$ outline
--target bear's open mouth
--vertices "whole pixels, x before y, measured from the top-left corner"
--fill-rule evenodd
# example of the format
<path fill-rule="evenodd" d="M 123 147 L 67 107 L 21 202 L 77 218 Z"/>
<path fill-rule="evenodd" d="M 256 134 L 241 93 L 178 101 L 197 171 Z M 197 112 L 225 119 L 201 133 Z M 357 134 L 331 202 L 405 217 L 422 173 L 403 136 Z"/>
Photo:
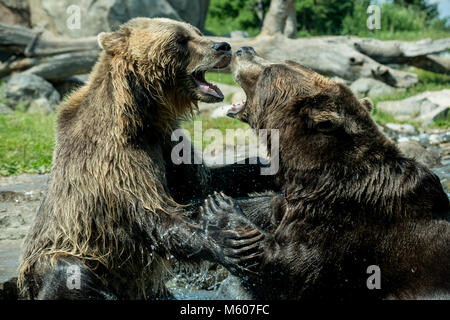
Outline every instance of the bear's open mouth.
<path fill-rule="evenodd" d="M 238 113 L 243 112 L 241 111 L 245 108 L 246 102 L 244 99 L 241 103 L 232 104 L 232 106 L 227 112 L 227 116 L 234 118 Z"/>
<path fill-rule="evenodd" d="M 220 89 L 215 85 L 206 81 L 205 76 L 206 71 L 200 71 L 193 74 L 194 79 L 197 86 L 197 87 L 201 93 L 219 98 L 220 99 L 224 99 L 224 96 Z"/>
<path fill-rule="evenodd" d="M 231 55 L 226 55 L 215 65 L 211 69 L 207 70 L 198 71 L 192 74 L 198 89 L 202 93 L 208 95 L 213 96 L 222 100 L 224 99 L 224 96 L 220 89 L 215 85 L 206 81 L 205 76 L 205 72 L 212 70 L 220 70 L 225 68 L 229 65 L 231 61 Z"/>

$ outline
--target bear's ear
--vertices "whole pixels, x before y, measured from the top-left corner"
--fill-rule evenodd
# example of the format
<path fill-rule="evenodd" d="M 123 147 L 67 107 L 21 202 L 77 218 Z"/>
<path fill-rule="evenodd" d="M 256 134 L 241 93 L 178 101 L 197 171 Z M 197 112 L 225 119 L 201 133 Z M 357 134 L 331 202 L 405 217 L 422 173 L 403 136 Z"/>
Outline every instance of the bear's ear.
<path fill-rule="evenodd" d="M 320 110 L 313 110 L 310 115 L 310 119 L 312 123 L 314 128 L 323 133 L 330 133 L 342 127 L 342 122 L 340 116 L 336 112 Z"/>
<path fill-rule="evenodd" d="M 366 98 L 368 97 L 361 99 L 360 102 L 368 111 L 370 113 L 372 112 L 373 108 L 373 103 L 370 98 Z"/>
<path fill-rule="evenodd" d="M 113 54 L 123 52 L 125 52 L 127 44 L 128 36 L 127 32 L 121 31 L 112 32 L 106 33 L 107 32 L 102 32 L 97 36 L 97 40 L 100 48 L 109 53 Z"/>

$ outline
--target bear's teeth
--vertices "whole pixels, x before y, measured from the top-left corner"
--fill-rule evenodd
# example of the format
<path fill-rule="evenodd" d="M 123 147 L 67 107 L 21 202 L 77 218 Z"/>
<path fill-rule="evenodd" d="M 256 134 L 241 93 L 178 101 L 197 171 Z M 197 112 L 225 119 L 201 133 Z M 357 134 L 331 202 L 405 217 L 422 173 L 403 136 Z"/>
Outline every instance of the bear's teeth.
<path fill-rule="evenodd" d="M 222 99 L 224 98 L 223 94 L 220 89 L 216 86 L 207 82 L 201 82 L 197 80 L 196 79 L 196 83 L 200 91 L 205 94 L 211 95 L 218 98 Z"/>

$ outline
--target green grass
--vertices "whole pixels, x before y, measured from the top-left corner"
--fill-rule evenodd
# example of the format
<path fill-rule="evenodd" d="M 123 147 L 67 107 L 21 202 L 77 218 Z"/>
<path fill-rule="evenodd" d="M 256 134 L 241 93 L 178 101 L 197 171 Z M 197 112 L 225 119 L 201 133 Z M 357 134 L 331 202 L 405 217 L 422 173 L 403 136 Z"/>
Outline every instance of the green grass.
<path fill-rule="evenodd" d="M 228 73 L 211 72 L 207 72 L 209 73 L 206 73 L 206 80 L 210 82 L 214 82 L 226 84 L 235 86 L 239 86 L 238 85 L 234 80 L 232 75 Z"/>
<path fill-rule="evenodd" d="M 189 132 L 191 139 L 196 147 L 204 149 L 213 141 L 206 140 L 204 136 L 202 137 L 194 137 L 194 121 L 201 121 L 203 134 L 207 129 L 218 129 L 223 135 L 225 138 L 226 130 L 229 129 L 241 129 L 246 130 L 251 128 L 248 125 L 238 120 L 227 117 L 216 118 L 212 118 L 205 116 L 202 115 L 194 117 L 191 122 L 191 120 L 182 122 L 182 128 L 187 130 Z"/>
<path fill-rule="evenodd" d="M 25 173 L 44 173 L 50 170 L 54 145 L 55 121 L 56 115 L 50 115 L 28 114 L 17 112 L 11 115 L 0 115 L 0 175 L 4 176 Z"/>

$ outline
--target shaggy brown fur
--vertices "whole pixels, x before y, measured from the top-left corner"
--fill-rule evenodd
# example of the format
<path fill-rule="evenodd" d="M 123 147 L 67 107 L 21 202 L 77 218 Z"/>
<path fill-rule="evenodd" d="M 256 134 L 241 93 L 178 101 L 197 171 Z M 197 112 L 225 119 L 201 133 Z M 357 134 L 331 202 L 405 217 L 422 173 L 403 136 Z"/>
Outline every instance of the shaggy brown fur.
<path fill-rule="evenodd" d="M 280 170 L 278 175 L 284 196 L 275 198 L 278 223 L 273 231 L 273 237 L 266 237 L 263 243 L 264 251 L 259 277 L 242 280 L 257 298 L 310 299 L 424 298 L 450 294 L 450 215 L 449 200 L 436 175 L 415 160 L 404 157 L 393 142 L 380 132 L 370 115 L 371 105 L 365 100 L 359 102 L 346 86 L 330 81 L 316 73 L 292 62 L 271 64 L 259 58 L 252 48 L 242 48 L 233 56 L 232 69 L 236 80 L 241 84 L 247 95 L 247 102 L 242 108 L 230 110 L 230 114 L 249 123 L 255 129 L 280 129 Z M 368 278 L 367 269 L 372 264 L 381 268 L 381 289 L 369 290 L 366 284 Z"/>
<path fill-rule="evenodd" d="M 198 30 L 187 24 L 166 19 L 149 19 L 139 18 L 131 21 L 115 32 L 99 35 L 100 44 L 104 50 L 90 77 L 88 84 L 74 93 L 64 102 L 58 117 L 56 143 L 51 174 L 47 192 L 25 243 L 20 269 L 19 284 L 23 294 L 30 298 L 153 298 L 166 296 L 165 282 L 168 269 L 166 256 L 170 255 L 187 260 L 209 259 L 224 263 L 220 247 L 198 226 L 184 216 L 176 200 L 204 196 L 213 190 L 215 176 L 224 179 L 220 174 L 201 165 L 177 168 L 175 177 L 169 170 L 174 167 L 170 159 L 171 142 L 170 133 L 178 127 L 179 119 L 190 113 L 196 101 L 214 102 L 222 100 L 220 92 L 210 95 L 200 91 L 195 79 L 203 80 L 204 72 L 214 67 L 224 67 L 231 56 L 229 44 L 213 42 L 202 37 Z M 64 290 L 67 276 L 64 270 L 70 263 L 81 268 L 84 283 L 94 291 L 83 296 L 57 291 Z M 244 193 L 249 187 L 242 184 L 236 188 Z M 187 189 L 186 184 L 192 185 L 189 195 L 183 194 Z"/>

